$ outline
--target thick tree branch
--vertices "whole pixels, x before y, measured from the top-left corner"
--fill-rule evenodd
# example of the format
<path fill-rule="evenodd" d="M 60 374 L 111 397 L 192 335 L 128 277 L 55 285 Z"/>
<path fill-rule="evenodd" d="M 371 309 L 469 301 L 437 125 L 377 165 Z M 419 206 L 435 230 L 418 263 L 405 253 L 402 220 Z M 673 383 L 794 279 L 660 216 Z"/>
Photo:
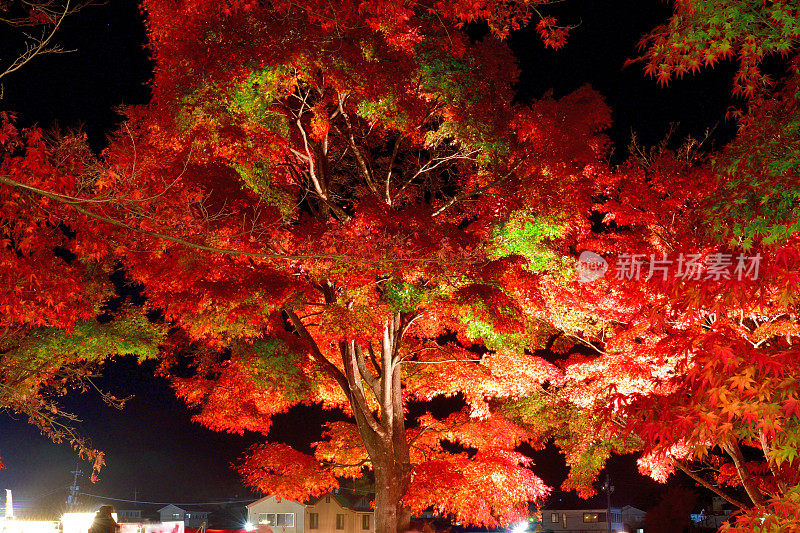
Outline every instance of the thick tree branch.
<path fill-rule="evenodd" d="M 401 142 L 403 138 L 403 134 L 399 134 L 395 140 L 391 157 L 390 158 L 384 185 L 384 199 L 391 207 L 392 201 L 390 190 L 391 179 L 393 172 L 393 166 L 398 154 Z"/>
<path fill-rule="evenodd" d="M 361 420 L 377 435 L 382 439 L 386 439 L 386 431 L 375 417 L 367 402 L 362 383 L 355 361 L 355 357 L 354 341 L 349 342 L 340 342 L 339 345 L 346 377 L 348 385 L 349 395 L 353 411 L 357 419 Z M 358 427 L 364 427 L 360 423 Z"/>
<path fill-rule="evenodd" d="M 340 113 L 344 119 L 347 131 L 347 137 L 350 147 L 353 151 L 358 165 L 362 172 L 366 183 L 370 190 L 377 196 L 381 196 L 379 192 L 373 176 L 372 171 L 358 147 L 354 136 L 353 127 L 348 114 L 344 109 L 344 102 L 348 96 L 339 94 L 338 97 L 338 108 Z"/>
<path fill-rule="evenodd" d="M 378 377 L 382 376 L 382 368 L 378 361 L 371 343 L 367 346 L 371 362 L 376 370 Z"/>
<path fill-rule="evenodd" d="M 359 372 L 363 380 L 366 382 L 377 401 L 380 397 L 380 392 L 379 385 L 375 378 L 369 370 L 366 365 L 362 348 L 357 342 L 354 342 L 355 358 Z"/>
<path fill-rule="evenodd" d="M 749 509 L 751 506 L 735 499 L 714 485 L 705 480 L 692 471 L 689 467 L 685 465 L 679 460 L 675 459 L 673 463 L 676 467 L 699 484 L 718 495 L 730 503 L 742 509 Z"/>
<path fill-rule="evenodd" d="M 760 506 L 764 506 L 764 500 L 755 482 L 746 467 L 744 458 L 741 450 L 738 444 L 735 440 L 731 439 L 723 444 L 723 448 L 733 461 L 738 474 L 742 482 L 743 487 L 754 504 Z"/>
<path fill-rule="evenodd" d="M 773 457 L 771 448 L 767 436 L 763 430 L 759 430 L 759 440 L 764 454 L 766 458 L 771 472 L 775 478 L 781 493 L 785 494 L 788 489 L 788 485 L 783 473 Z"/>
<path fill-rule="evenodd" d="M 391 410 L 392 404 L 392 382 L 395 365 L 393 356 L 394 354 L 393 329 L 394 321 L 393 318 L 388 320 L 384 324 L 381 351 L 382 374 L 381 379 L 381 394 L 380 401 L 382 408 L 385 408 L 383 413 L 386 424 L 391 424 L 391 419 L 393 415 Z"/>
<path fill-rule="evenodd" d="M 322 365 L 325 370 L 337 383 L 348 397 L 350 395 L 348 382 L 346 378 L 339 369 L 324 356 L 313 338 L 301 320 L 295 312 L 287 308 L 283 308 L 289 318 L 297 333 L 307 344 L 312 352 L 312 356 Z"/>

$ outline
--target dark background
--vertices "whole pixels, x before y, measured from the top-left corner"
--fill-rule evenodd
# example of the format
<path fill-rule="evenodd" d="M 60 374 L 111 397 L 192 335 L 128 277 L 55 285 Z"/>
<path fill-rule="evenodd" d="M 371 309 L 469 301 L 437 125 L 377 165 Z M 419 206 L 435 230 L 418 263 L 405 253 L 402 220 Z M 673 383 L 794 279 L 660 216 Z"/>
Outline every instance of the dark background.
<path fill-rule="evenodd" d="M 588 83 L 603 94 L 614 111 L 615 124 L 609 133 L 616 147 L 612 161 L 622 161 L 633 131 L 645 145 L 660 142 L 673 122 L 678 123 L 677 142 L 689 135 L 701 138 L 708 127 L 715 127 L 717 145 L 730 137 L 734 127 L 722 119 L 730 106 L 742 104 L 730 99 L 732 66 L 727 64 L 663 87 L 643 75 L 640 65 L 623 68 L 624 61 L 637 55 L 636 45 L 642 35 L 667 19 L 670 5 L 658 0 L 603 1 L 569 0 L 548 9 L 565 23 L 578 25 L 564 50 L 546 50 L 532 29 L 515 33 L 510 40 L 522 72 L 517 94 L 522 103 L 541 96 L 551 88 L 556 98 Z M 82 418 L 81 428 L 96 447 L 107 452 L 107 463 L 94 486 L 84 477 L 79 482 L 82 492 L 112 498 L 156 502 L 149 506 L 113 500 L 117 508 L 155 508 L 167 503 L 218 502 L 226 500 L 251 500 L 258 497 L 241 485 L 232 466 L 257 439 L 251 435 L 239 436 L 211 432 L 191 422 L 191 413 L 176 399 L 163 379 L 154 376 L 153 364 L 138 365 L 126 358 L 108 363 L 99 384 L 118 396 L 136 394 L 123 411 L 113 410 L 91 394 L 66 399 L 68 406 Z M 59 41 L 73 53 L 37 57 L 21 71 L 6 78 L 0 108 L 18 112 L 21 123 L 85 130 L 94 149 L 101 150 L 106 136 L 121 119 L 115 110 L 120 105 L 146 103 L 149 97 L 147 84 L 152 66 L 144 46 L 144 25 L 135 0 L 112 0 L 105 5 L 93 6 L 66 20 Z M 90 464 L 78 461 L 69 446 L 52 444 L 23 420 L 0 416 L 0 456 L 7 469 L 0 471 L 0 488 L 13 488 L 17 513 L 44 516 L 65 510 L 66 490 L 76 466 L 88 473 Z M 633 456 L 611 459 L 608 469 L 616 486 L 614 505 L 634 504 L 645 509 L 657 503 L 664 488 L 637 473 Z M 302 448 L 318 437 L 323 415 L 313 408 L 299 408 L 277 419 L 271 436 Z M 536 463 L 535 472 L 556 489 L 567 475 L 563 459 L 553 447 L 531 453 Z M 0 28 L 0 46 L 14 42 L 13 29 Z M 555 492 L 551 501 L 573 501 L 575 496 Z M 80 500 L 89 508 L 99 500 L 83 495 Z"/>

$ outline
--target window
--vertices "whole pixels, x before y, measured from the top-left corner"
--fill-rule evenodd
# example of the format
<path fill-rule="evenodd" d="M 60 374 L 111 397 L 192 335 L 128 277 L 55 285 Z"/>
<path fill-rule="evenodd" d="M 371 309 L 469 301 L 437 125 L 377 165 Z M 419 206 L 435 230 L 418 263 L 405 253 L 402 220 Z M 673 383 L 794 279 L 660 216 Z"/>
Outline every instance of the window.
<path fill-rule="evenodd" d="M 258 522 L 260 524 L 271 526 L 294 527 L 294 513 L 259 513 Z"/>
<path fill-rule="evenodd" d="M 294 527 L 294 513 L 278 513 L 276 516 L 276 525 L 286 527 Z"/>
<path fill-rule="evenodd" d="M 318 529 L 319 527 L 319 514 L 317 513 L 310 513 L 309 516 L 309 529 Z"/>
<path fill-rule="evenodd" d="M 551 522 L 554 523 L 558 523 L 559 521 L 559 513 L 551 513 Z"/>
<path fill-rule="evenodd" d="M 328 494 L 325 498 L 325 503 L 330 503 L 330 497 Z"/>
<path fill-rule="evenodd" d="M 179 519 L 181 518 L 181 514 L 179 513 L 172 513 L 172 518 L 175 519 Z"/>
<path fill-rule="evenodd" d="M 344 530 L 345 516 L 344 514 L 337 514 L 336 517 L 336 529 L 339 530 Z"/>
<path fill-rule="evenodd" d="M 583 512 L 583 523 L 604 523 L 606 520 L 606 513 Z"/>
<path fill-rule="evenodd" d="M 366 514 L 362 515 L 362 529 L 365 530 L 369 530 L 370 528 L 370 515 Z"/>

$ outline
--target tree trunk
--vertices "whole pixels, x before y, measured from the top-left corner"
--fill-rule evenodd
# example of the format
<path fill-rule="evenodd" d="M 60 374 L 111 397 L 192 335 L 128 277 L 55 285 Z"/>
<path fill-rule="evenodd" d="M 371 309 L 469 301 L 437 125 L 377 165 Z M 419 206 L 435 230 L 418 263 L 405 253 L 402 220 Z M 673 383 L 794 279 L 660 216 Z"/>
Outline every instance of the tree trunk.
<path fill-rule="evenodd" d="M 290 309 L 284 309 L 298 334 L 309 344 L 314 357 L 338 383 L 348 398 L 363 445 L 371 461 L 376 483 L 375 513 L 375 533 L 402 533 L 410 528 L 411 511 L 399 503 L 410 485 L 411 465 L 409 446 L 406 433 L 402 396 L 402 384 L 399 352 L 408 317 L 400 313 L 396 313 L 386 321 L 380 345 L 380 357 L 375 356 L 371 345 L 366 346 L 373 369 L 367 365 L 364 348 L 354 341 L 339 341 L 339 349 L 342 359 L 343 372 L 327 360 L 299 317 Z M 331 286 L 321 286 L 327 303 L 335 300 Z M 372 410 L 369 396 L 377 402 L 378 412 Z"/>
<path fill-rule="evenodd" d="M 406 434 L 402 398 L 401 370 L 397 356 L 401 341 L 403 321 L 402 316 L 397 312 L 386 324 L 381 345 L 378 374 L 374 375 L 367 367 L 363 348 L 354 341 L 339 343 L 343 361 L 344 373 L 348 386 L 347 391 L 362 441 L 371 461 L 376 483 L 375 514 L 375 533 L 401 533 L 409 528 L 411 513 L 399 503 L 410 485 L 411 462 Z M 371 394 L 379 406 L 378 412 L 371 412 L 367 398 Z"/>
<path fill-rule="evenodd" d="M 409 486 L 410 477 L 408 472 L 398 471 L 398 466 L 390 456 L 387 462 L 373 460 L 373 470 L 375 477 L 376 488 L 375 507 L 375 533 L 401 533 L 409 529 L 411 514 L 409 510 L 398 503 Z"/>

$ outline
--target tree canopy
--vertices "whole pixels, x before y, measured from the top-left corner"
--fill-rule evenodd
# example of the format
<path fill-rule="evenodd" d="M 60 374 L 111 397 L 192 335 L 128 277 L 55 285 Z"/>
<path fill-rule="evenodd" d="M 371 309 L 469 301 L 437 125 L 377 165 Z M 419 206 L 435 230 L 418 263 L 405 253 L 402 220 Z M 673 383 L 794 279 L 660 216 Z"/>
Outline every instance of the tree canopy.
<path fill-rule="evenodd" d="M 730 529 L 785 531 L 799 515 L 797 295 L 800 254 L 798 247 L 796 11 L 789 2 L 675 2 L 673 18 L 643 39 L 645 71 L 665 82 L 738 53 L 740 64 L 732 91 L 748 97 L 739 113 L 739 135 L 722 150 L 709 151 L 702 140 L 633 150 L 628 161 L 613 169 L 608 163 L 610 110 L 591 87 L 524 106 L 514 103 L 515 61 L 503 39 L 511 31 L 531 23 L 550 47 L 563 47 L 567 30 L 538 9 L 548 2 L 293 2 L 145 0 L 150 46 L 157 65 L 149 105 L 124 108 L 126 120 L 100 158 L 90 152 L 81 137 L 17 129 L 5 113 L 0 130 L 0 207 L 4 241 L 0 293 L 6 311 L 3 359 L 34 372 L 4 375 L 5 407 L 27 413 L 47 428 L 48 391 L 90 372 L 84 365 L 118 352 L 161 358 L 161 368 L 204 425 L 221 431 L 262 433 L 265 439 L 239 467 L 246 482 L 262 491 L 301 500 L 337 487 L 342 477 L 375 476 L 376 532 L 404 530 L 412 514 L 430 508 L 464 522 L 493 526 L 517 519 L 549 491 L 518 446 L 555 441 L 572 469 L 562 488 L 587 495 L 610 453 L 640 452 L 640 470 L 663 482 L 677 468 L 743 510 Z M 269 440 L 272 417 L 298 404 L 316 404 L 349 418 L 328 423 L 310 455 Z M 140 287 L 157 325 L 124 308 L 97 320 L 114 293 L 107 276 L 118 267 Z M 788 72 L 769 86 L 763 59 L 783 53 Z M 462 407 L 436 416 L 425 402 L 457 396 Z M 483 22 L 490 33 L 476 40 L 462 29 Z"/>

